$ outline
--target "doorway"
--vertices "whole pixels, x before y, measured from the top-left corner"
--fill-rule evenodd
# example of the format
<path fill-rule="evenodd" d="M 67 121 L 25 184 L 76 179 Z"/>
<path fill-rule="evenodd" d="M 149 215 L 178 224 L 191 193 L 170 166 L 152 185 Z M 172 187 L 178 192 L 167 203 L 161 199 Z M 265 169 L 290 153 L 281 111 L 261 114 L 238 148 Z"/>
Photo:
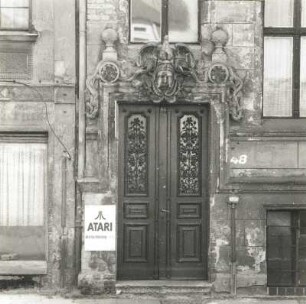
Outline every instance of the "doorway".
<path fill-rule="evenodd" d="M 208 108 L 203 105 L 162 105 L 119 105 L 119 185 L 118 226 L 118 279 L 136 279 L 140 280 L 151 279 L 207 279 L 207 269 L 208 191 Z"/>
<path fill-rule="evenodd" d="M 285 295 L 287 290 L 295 288 L 296 294 L 303 288 L 306 286 L 306 210 L 289 210 L 269 210 L 267 214 L 267 284 L 269 288 L 278 287 L 278 291 L 282 289 Z"/>

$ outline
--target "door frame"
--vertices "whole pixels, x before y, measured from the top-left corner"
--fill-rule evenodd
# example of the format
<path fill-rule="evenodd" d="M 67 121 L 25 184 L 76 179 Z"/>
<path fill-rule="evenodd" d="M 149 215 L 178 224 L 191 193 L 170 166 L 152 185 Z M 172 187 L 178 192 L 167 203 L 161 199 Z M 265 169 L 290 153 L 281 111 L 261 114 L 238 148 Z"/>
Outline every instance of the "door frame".
<path fill-rule="evenodd" d="M 215 263 L 214 253 L 213 255 L 210 233 L 210 229 L 211 225 L 210 220 L 210 206 L 214 204 L 214 194 L 225 188 L 229 178 L 229 174 L 227 166 L 226 152 L 228 151 L 229 125 L 229 106 L 226 100 L 227 93 L 225 88 L 221 88 L 201 87 L 196 90 L 192 101 L 188 102 L 178 99 L 177 104 L 204 105 L 208 105 L 208 186 L 207 195 L 208 199 L 207 204 L 208 208 L 207 223 L 208 221 L 207 234 L 207 269 L 208 281 L 211 281 L 212 267 Z M 116 214 L 120 214 L 118 203 L 119 196 L 118 185 L 118 176 L 119 170 L 118 166 L 119 158 L 119 146 L 118 142 L 119 138 L 119 104 L 141 105 L 139 104 L 147 105 L 154 104 L 151 100 L 147 99 L 140 100 L 138 94 L 123 92 L 119 93 L 109 93 L 109 97 L 108 110 L 103 117 L 108 120 L 108 129 L 109 153 L 114 156 L 110 164 L 109 173 L 110 179 L 112 183 L 112 193 L 115 199 L 117 206 Z M 116 261 L 116 280 L 118 272 L 118 255 Z M 117 224 L 117 247 L 120 236 L 118 234 L 118 221 Z"/>
<path fill-rule="evenodd" d="M 126 280 L 130 271 L 132 279 L 137 279 L 137 273 L 142 273 L 143 279 L 200 279 L 207 280 L 207 271 L 209 214 L 208 197 L 208 142 L 209 108 L 207 104 L 195 104 L 182 103 L 178 104 L 153 104 L 148 105 L 138 104 L 120 104 L 120 124 L 118 166 L 118 242 L 118 274 Z M 173 152 L 172 148 L 178 149 L 178 123 L 181 118 L 189 113 L 199 118 L 199 135 L 201 156 L 199 161 L 201 175 L 199 179 L 200 192 L 196 195 L 180 195 L 177 191 L 178 184 L 177 176 L 173 172 L 178 170 L 177 165 L 179 149 Z M 126 156 L 127 139 L 126 122 L 134 115 L 139 115 L 149 118 L 147 133 L 149 137 L 147 143 L 147 149 L 156 151 L 146 155 L 149 183 L 147 180 L 145 194 L 127 194 L 126 173 Z M 185 257 L 185 263 L 180 264 L 175 253 L 181 241 L 177 237 L 173 238 L 174 234 L 178 236 L 184 231 L 178 231 L 179 227 L 189 230 L 193 227 L 197 232 L 193 231 L 200 238 L 194 241 L 199 246 L 197 251 L 199 255 L 192 261 Z M 132 231 L 146 237 L 142 243 L 142 251 L 145 256 L 129 260 L 131 264 L 129 265 L 126 255 L 128 251 L 129 236 Z M 180 217 L 178 208 L 187 198 L 192 207 L 196 203 L 200 208 L 196 216 L 189 219 Z M 161 213 L 162 209 L 172 209 L 171 213 Z M 133 210 L 141 212 L 138 216 L 129 213 Z M 172 153 L 176 154 L 175 161 L 172 161 Z M 176 203 L 168 207 L 170 200 Z M 122 273 L 121 266 L 125 269 Z M 143 263 L 147 264 L 147 268 Z"/>

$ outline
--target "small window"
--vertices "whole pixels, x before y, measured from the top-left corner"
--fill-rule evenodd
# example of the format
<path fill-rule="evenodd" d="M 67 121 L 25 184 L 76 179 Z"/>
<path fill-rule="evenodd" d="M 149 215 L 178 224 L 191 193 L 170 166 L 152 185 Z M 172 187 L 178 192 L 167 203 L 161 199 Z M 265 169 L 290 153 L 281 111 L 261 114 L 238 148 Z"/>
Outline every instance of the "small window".
<path fill-rule="evenodd" d="M 41 261 L 46 259 L 45 238 L 46 238 L 45 219 L 47 163 L 47 146 L 45 137 L 40 137 L 31 142 L 28 138 L 0 138 L 0 260 L 29 260 Z"/>
<path fill-rule="evenodd" d="M 263 116 L 268 117 L 294 117 L 292 118 L 306 117 L 306 17 L 306 0 L 265 0 L 264 36 L 264 86 L 263 109 Z"/>
<path fill-rule="evenodd" d="M 270 287 L 302 287 L 306 286 L 306 211 L 297 211 L 286 210 L 282 211 L 268 211 L 267 222 L 267 257 L 268 285 Z"/>
<path fill-rule="evenodd" d="M 199 34 L 199 23 L 198 19 L 199 11 L 199 0 L 130 0 L 130 38 L 131 42 L 141 43 L 152 42 L 160 42 L 165 35 L 168 35 L 170 42 L 177 42 L 194 43 L 198 42 Z"/>
<path fill-rule="evenodd" d="M 30 0 L 0 0 L 0 30 L 28 30 L 30 22 Z"/>

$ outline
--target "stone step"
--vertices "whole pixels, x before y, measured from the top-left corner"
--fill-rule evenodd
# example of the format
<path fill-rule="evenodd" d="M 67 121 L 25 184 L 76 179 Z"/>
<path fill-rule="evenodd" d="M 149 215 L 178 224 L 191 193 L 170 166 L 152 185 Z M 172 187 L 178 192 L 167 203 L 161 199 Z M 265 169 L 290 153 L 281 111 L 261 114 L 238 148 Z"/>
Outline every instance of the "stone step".
<path fill-rule="evenodd" d="M 131 281 L 116 281 L 116 293 L 126 295 L 165 295 L 169 296 L 174 295 L 183 295 L 185 296 L 190 294 L 203 296 L 210 295 L 211 291 L 212 284 L 205 281 L 199 281 L 185 280 L 179 281 L 161 280 Z"/>

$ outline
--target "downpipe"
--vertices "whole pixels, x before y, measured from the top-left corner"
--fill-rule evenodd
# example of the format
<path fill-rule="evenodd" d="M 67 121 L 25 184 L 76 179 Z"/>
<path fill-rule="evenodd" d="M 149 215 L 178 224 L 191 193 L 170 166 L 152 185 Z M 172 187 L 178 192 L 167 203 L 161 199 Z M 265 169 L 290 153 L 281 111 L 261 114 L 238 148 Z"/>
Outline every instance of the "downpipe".
<path fill-rule="evenodd" d="M 77 286 L 78 276 L 81 271 L 81 261 L 82 239 L 82 215 L 83 211 L 82 200 L 82 193 L 78 183 L 84 178 L 86 150 L 86 128 L 85 105 L 86 75 L 87 67 L 86 63 L 87 59 L 86 40 L 86 26 L 87 4 L 87 0 L 76 0 L 76 8 L 78 24 L 76 33 L 78 45 L 77 61 L 78 69 L 78 100 L 77 104 L 78 120 L 78 126 L 77 149 L 78 153 L 77 158 L 77 176 L 76 197 L 75 220 L 75 282 Z"/>
<path fill-rule="evenodd" d="M 230 284 L 230 289 L 231 295 L 236 295 L 237 293 L 237 262 L 236 241 L 236 211 L 237 205 L 239 201 L 239 197 L 235 195 L 231 195 L 228 199 L 228 204 L 230 208 L 230 215 L 231 221 L 230 219 L 231 233 L 231 256 L 230 269 L 231 273 Z"/>
<path fill-rule="evenodd" d="M 87 54 L 86 51 L 86 10 L 87 0 L 78 0 L 79 24 L 79 30 L 78 34 L 79 42 L 79 79 L 78 106 L 79 122 L 78 152 L 78 179 L 82 179 L 84 176 L 85 165 L 86 137 L 85 103 L 86 77 L 86 68 L 87 70 L 86 61 Z"/>
<path fill-rule="evenodd" d="M 61 212 L 61 249 L 60 272 L 60 286 L 61 288 L 65 288 L 66 284 L 66 273 L 67 261 L 68 249 L 67 251 L 68 235 L 67 224 L 66 220 L 67 214 L 67 160 L 71 161 L 71 158 L 69 154 L 65 151 L 63 151 L 62 162 L 62 189 Z"/>

